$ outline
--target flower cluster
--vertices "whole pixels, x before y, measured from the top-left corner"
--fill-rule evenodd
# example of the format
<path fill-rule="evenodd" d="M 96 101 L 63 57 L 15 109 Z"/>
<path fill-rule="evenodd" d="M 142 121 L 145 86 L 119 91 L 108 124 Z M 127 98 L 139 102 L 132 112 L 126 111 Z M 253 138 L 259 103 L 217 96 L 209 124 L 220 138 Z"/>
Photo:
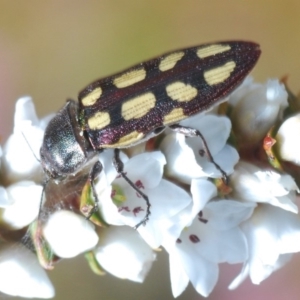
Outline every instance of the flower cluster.
<path fill-rule="evenodd" d="M 98 156 L 103 168 L 94 184 L 90 182 L 87 169 L 61 182 L 50 182 L 43 186 L 43 173 L 39 161 L 39 152 L 45 128 L 53 115 L 38 120 L 31 98 L 25 97 L 18 100 L 15 113 L 14 131 L 1 150 L 0 225 L 1 240 L 0 247 L 0 291 L 14 296 L 48 298 L 54 297 L 54 289 L 43 267 L 51 269 L 59 259 L 74 257 L 84 252 L 88 263 L 96 274 L 108 272 L 118 277 L 138 282 L 143 282 L 158 254 L 158 249 L 164 249 L 169 255 L 171 286 L 174 297 L 180 296 L 190 282 L 201 296 L 208 296 L 217 283 L 220 263 L 243 264 L 242 269 L 230 285 L 230 290 L 235 288 L 248 276 L 254 284 L 258 284 L 289 261 L 293 253 L 300 251 L 300 218 L 298 214 L 297 199 L 299 178 L 300 150 L 296 137 L 300 129 L 300 102 L 277 80 L 270 80 L 264 84 L 255 83 L 248 77 L 228 100 L 212 110 L 184 120 L 181 124 L 198 130 L 202 133 L 213 160 L 209 157 L 201 139 L 188 137 L 167 129 L 162 135 L 120 153 L 126 175 L 137 188 L 133 188 L 116 170 L 113 164 L 113 150 L 106 150 Z M 93 192 L 99 199 L 98 209 L 88 220 L 81 211 L 94 204 Z M 147 204 L 139 191 L 148 196 L 151 206 L 151 214 L 147 223 L 134 229 L 143 219 L 147 210 Z M 222 171 L 227 174 L 227 181 Z"/>

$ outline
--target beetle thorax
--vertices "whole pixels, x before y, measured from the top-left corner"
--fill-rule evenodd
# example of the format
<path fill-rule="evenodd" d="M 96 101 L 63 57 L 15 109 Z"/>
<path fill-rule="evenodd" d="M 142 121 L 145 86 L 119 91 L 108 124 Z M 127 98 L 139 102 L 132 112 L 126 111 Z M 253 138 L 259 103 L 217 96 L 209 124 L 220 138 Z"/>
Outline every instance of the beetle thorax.
<path fill-rule="evenodd" d="M 50 177 L 55 178 L 63 177 L 74 174 L 86 164 L 88 157 L 87 142 L 81 133 L 81 129 L 77 119 L 78 111 L 78 107 L 76 102 L 70 99 L 66 104 L 55 116 L 49 123 L 45 131 L 43 142 L 40 151 L 41 163 L 44 170 Z"/>

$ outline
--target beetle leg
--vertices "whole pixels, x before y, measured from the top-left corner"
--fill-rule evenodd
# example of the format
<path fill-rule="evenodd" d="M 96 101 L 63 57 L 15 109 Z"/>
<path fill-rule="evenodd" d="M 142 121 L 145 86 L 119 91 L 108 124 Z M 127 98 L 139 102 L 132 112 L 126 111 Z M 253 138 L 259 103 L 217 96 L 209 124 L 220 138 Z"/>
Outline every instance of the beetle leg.
<path fill-rule="evenodd" d="M 227 186 L 229 181 L 228 176 L 224 170 L 215 162 L 211 154 L 205 139 L 204 137 L 199 130 L 189 127 L 182 126 L 178 124 L 175 124 L 168 127 L 175 132 L 182 134 L 188 137 L 199 137 L 202 141 L 204 150 L 209 159 L 221 173 L 223 182 L 224 182 Z"/>
<path fill-rule="evenodd" d="M 120 150 L 118 149 L 114 149 L 114 156 L 113 163 L 115 168 L 119 175 L 123 177 L 126 182 L 145 200 L 147 205 L 147 209 L 145 217 L 137 224 L 133 227 L 136 229 L 141 225 L 145 225 L 146 223 L 149 219 L 150 213 L 151 215 L 150 209 L 151 205 L 148 196 L 141 191 L 127 176 L 124 171 L 124 165 L 120 158 Z"/>
<path fill-rule="evenodd" d="M 88 179 L 91 185 L 93 195 L 94 199 L 94 205 L 90 211 L 89 212 L 86 218 L 89 219 L 93 214 L 94 213 L 98 211 L 99 205 L 99 200 L 96 192 L 95 185 L 95 181 L 103 169 L 103 167 L 100 161 L 97 161 L 93 166 L 89 174 Z"/>

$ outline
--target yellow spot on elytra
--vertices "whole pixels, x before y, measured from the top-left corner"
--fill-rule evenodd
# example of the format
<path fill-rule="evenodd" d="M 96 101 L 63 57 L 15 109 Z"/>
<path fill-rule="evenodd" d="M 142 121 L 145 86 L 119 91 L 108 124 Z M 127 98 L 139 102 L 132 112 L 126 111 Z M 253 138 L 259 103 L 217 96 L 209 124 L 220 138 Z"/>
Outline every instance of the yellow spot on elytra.
<path fill-rule="evenodd" d="M 128 100 L 122 104 L 121 112 L 122 116 L 125 120 L 138 119 L 142 117 L 148 113 L 154 106 L 155 108 L 156 99 L 154 94 L 149 92 L 149 93 L 144 94 Z"/>
<path fill-rule="evenodd" d="M 197 54 L 199 58 L 205 58 L 211 56 L 228 51 L 232 48 L 228 45 L 215 44 L 203 48 L 199 48 L 197 51 Z"/>
<path fill-rule="evenodd" d="M 87 122 L 88 122 L 89 128 L 92 130 L 99 130 L 103 128 L 109 124 L 110 124 L 110 117 L 109 113 L 105 112 L 98 112 L 93 115 L 93 116 L 89 118 Z"/>
<path fill-rule="evenodd" d="M 182 108 L 175 108 L 168 114 L 164 116 L 163 123 L 165 125 L 177 122 L 187 117 L 185 116 Z"/>
<path fill-rule="evenodd" d="M 195 98 L 196 97 L 198 92 L 197 89 L 188 84 L 183 83 L 178 81 L 171 84 L 167 85 L 166 90 L 168 95 L 172 100 L 182 102 L 187 102 Z"/>
<path fill-rule="evenodd" d="M 118 142 L 113 144 L 107 144 L 102 146 L 105 148 L 114 148 L 130 146 L 136 143 L 141 140 L 144 136 L 144 134 L 140 132 L 136 131 L 132 131 L 132 132 L 120 138 Z"/>
<path fill-rule="evenodd" d="M 101 87 L 97 87 L 81 99 L 83 106 L 90 106 L 94 104 L 100 97 L 102 93 L 102 91 Z"/>
<path fill-rule="evenodd" d="M 159 66 L 159 70 L 162 71 L 166 71 L 170 69 L 174 68 L 174 67 L 179 60 L 184 56 L 184 52 L 182 51 L 174 53 L 168 55 L 161 60 Z"/>
<path fill-rule="evenodd" d="M 213 85 L 224 82 L 227 78 L 229 78 L 231 73 L 232 73 L 236 66 L 236 64 L 234 61 L 230 61 L 228 62 L 222 66 L 220 66 L 204 72 L 204 76 L 205 80 L 209 85 Z"/>
<path fill-rule="evenodd" d="M 145 79 L 146 75 L 146 71 L 142 68 L 138 69 L 135 69 L 127 72 L 117 77 L 113 80 L 113 83 L 116 87 L 121 88 L 127 87 L 132 85 Z"/>

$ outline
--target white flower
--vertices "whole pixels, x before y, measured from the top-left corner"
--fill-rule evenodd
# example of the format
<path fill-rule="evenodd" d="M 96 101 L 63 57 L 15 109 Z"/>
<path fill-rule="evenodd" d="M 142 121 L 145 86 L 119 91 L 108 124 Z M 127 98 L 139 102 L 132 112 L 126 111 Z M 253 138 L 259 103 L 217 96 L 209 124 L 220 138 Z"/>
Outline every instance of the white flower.
<path fill-rule="evenodd" d="M 236 199 L 247 201 L 262 203 L 267 203 L 281 208 L 296 213 L 298 212 L 298 208 L 296 204 L 296 192 L 298 188 L 294 180 L 290 175 L 284 174 L 280 174 L 272 170 L 262 170 L 251 164 L 244 162 L 239 162 L 236 168 L 236 170 L 231 177 L 230 180 L 234 193 Z"/>
<path fill-rule="evenodd" d="M 14 133 L 9 138 L 3 148 L 3 154 L 2 161 L 5 175 L 9 181 L 14 181 L 28 178 L 29 175 L 32 180 L 34 175 L 40 175 L 41 168 L 38 160 L 39 156 L 39 150 L 42 143 L 45 128 L 52 116 L 52 115 L 40 120 L 38 120 L 32 100 L 30 97 L 24 97 L 17 100 L 14 121 Z"/>
<path fill-rule="evenodd" d="M 30 298 L 39 298 L 48 299 L 54 297 L 54 289 L 46 273 L 40 265 L 35 255 L 21 244 L 17 245 L 7 244 L 0 246 L 0 291 L 9 295 Z"/>
<path fill-rule="evenodd" d="M 150 209 L 151 213 L 149 220 L 145 226 L 142 225 L 138 227 L 138 231 L 148 244 L 155 248 L 159 247 L 169 233 L 169 228 L 173 226 L 176 218 L 192 201 L 188 193 L 174 184 L 162 178 L 165 161 L 164 157 L 161 152 L 153 152 L 151 153 L 144 153 L 133 157 L 124 164 L 124 170 L 129 179 L 147 196 L 151 205 Z M 100 192 L 99 187 L 103 188 L 102 180 L 97 184 L 97 188 L 100 205 L 100 211 L 103 217 L 108 224 L 119 225 L 126 225 L 133 227 L 143 220 L 145 216 L 147 208 L 145 200 L 120 176 L 116 176 L 112 183 L 112 188 L 110 185 Z M 106 172 L 107 167 L 104 163 L 105 174 L 111 174 L 114 172 Z M 112 197 L 118 203 L 117 207 L 111 200 Z"/>
<path fill-rule="evenodd" d="M 253 283 L 258 284 L 276 270 L 285 264 L 291 257 L 291 253 L 300 252 L 300 219 L 298 215 L 298 208 L 296 204 L 296 192 L 298 188 L 291 175 L 281 174 L 271 170 L 262 170 L 255 166 L 241 161 L 237 166 L 236 171 L 231 177 L 231 182 L 235 196 L 244 201 L 249 201 L 259 203 L 255 209 L 253 215 L 246 221 L 241 226 L 246 236 L 249 249 L 249 258 L 244 264 L 243 269 L 230 286 L 231 289 L 235 288 L 249 275 Z"/>
<path fill-rule="evenodd" d="M 236 106 L 239 101 L 253 90 L 257 89 L 261 87 L 261 84 L 259 83 L 254 82 L 253 77 L 251 76 L 247 76 L 240 86 L 236 89 L 235 89 L 233 93 L 232 92 L 228 98 L 229 105 Z"/>
<path fill-rule="evenodd" d="M 210 162 L 206 154 L 199 153 L 204 149 L 202 141 L 199 137 L 187 138 L 182 134 L 178 133 L 173 133 L 166 136 L 160 146 L 161 149 L 166 156 L 167 162 L 166 168 L 167 174 L 176 178 L 185 183 L 190 183 L 193 178 L 207 177 L 220 178 L 222 175 L 212 162 Z M 180 123 L 181 125 L 199 130 L 204 137 L 215 162 L 228 174 L 232 173 L 233 169 L 239 158 L 237 151 L 232 147 L 226 144 L 231 128 L 230 120 L 226 117 L 221 117 L 213 115 L 197 115 Z"/>
<path fill-rule="evenodd" d="M 281 267 L 289 261 L 291 257 L 291 253 L 300 252 L 300 219 L 298 215 L 267 204 L 260 204 L 255 210 L 251 218 L 246 221 L 241 227 L 246 236 L 249 249 L 249 258 L 245 263 L 242 271 L 228 288 L 232 289 L 236 288 L 248 275 L 254 284 L 258 284 L 269 276 L 273 272 Z"/>
<path fill-rule="evenodd" d="M 47 241 L 50 245 L 55 254 L 62 258 L 69 258 L 74 257 L 95 247 L 98 242 L 98 235 L 96 234 L 94 225 L 83 217 L 70 211 L 62 210 L 56 212 L 52 215 L 50 217 L 43 229 L 44 236 Z"/>
<path fill-rule="evenodd" d="M 277 80 L 268 80 L 266 84 L 246 85 L 237 90 L 239 101 L 233 92 L 228 102 L 234 105 L 233 111 L 231 117 L 233 130 L 241 144 L 244 145 L 255 144 L 263 138 L 281 115 L 284 108 L 288 106 L 287 97 L 287 93 L 283 85 Z"/>
<path fill-rule="evenodd" d="M 298 138 L 300 134 L 300 114 L 296 114 L 283 122 L 279 129 L 275 138 L 277 142 L 276 147 L 279 151 L 280 156 L 283 160 L 290 161 L 296 165 L 300 165 L 300 144 Z"/>
<path fill-rule="evenodd" d="M 42 186 L 38 185 L 33 182 L 29 181 L 21 181 L 14 184 L 5 189 L 1 187 L 0 200 L 0 221 L 1 225 L 13 230 L 20 229 L 27 226 L 37 218 L 39 211 L 40 204 L 42 192 Z"/>
<path fill-rule="evenodd" d="M 194 203 L 191 211 L 194 216 L 193 222 L 186 228 L 182 231 L 175 244 L 164 244 L 164 246 L 169 253 L 170 257 L 170 268 L 172 289 L 174 297 L 179 296 L 187 286 L 190 280 L 197 292 L 204 296 L 208 296 L 217 282 L 219 270 L 218 264 L 223 262 L 234 263 L 242 262 L 246 260 L 248 256 L 246 240 L 242 232 L 238 227 L 240 223 L 248 218 L 252 214 L 255 204 L 249 203 L 241 203 L 237 201 L 229 200 L 220 200 L 207 203 L 211 197 L 216 196 L 216 188 L 211 182 L 201 180 L 193 180 L 191 189 L 193 196 Z M 205 191 L 202 187 L 206 187 Z"/>
<path fill-rule="evenodd" d="M 153 251 L 143 240 L 135 230 L 127 226 L 112 226 L 106 229 L 105 229 L 100 232 L 100 241 L 96 249 L 94 250 L 96 258 L 99 264 L 108 272 L 119 278 L 131 280 L 137 282 L 143 282 L 146 276 L 151 268 L 152 264 L 156 257 L 156 255 Z"/>

